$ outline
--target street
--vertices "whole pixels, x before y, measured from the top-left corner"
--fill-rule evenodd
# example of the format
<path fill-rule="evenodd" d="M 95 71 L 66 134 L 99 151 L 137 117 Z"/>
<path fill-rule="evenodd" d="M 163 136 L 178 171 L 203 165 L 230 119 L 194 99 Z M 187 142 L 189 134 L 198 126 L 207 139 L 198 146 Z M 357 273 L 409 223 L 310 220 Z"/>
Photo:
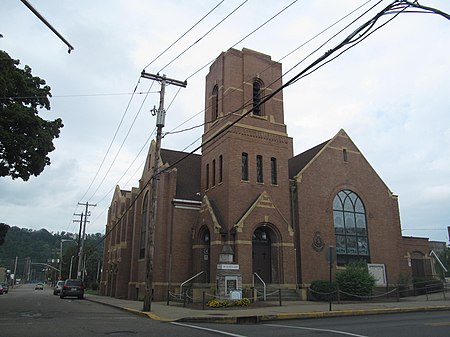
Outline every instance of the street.
<path fill-rule="evenodd" d="M 377 315 L 344 317 L 337 317 L 331 318 L 277 321 L 255 325 L 228 325 L 206 324 L 198 324 L 182 323 L 182 326 L 196 328 L 200 327 L 210 329 L 219 330 L 233 334 L 231 336 L 265 337 L 272 336 L 282 337 L 286 336 L 303 336 L 326 337 L 336 336 L 375 337 L 421 337 L 428 336 L 439 337 L 450 336 L 450 313 L 447 311 L 437 311 L 433 312 L 425 312 Z"/>
<path fill-rule="evenodd" d="M 120 336 L 180 336 L 209 336 L 209 333 L 159 322 L 124 311 L 88 301 L 71 298 L 61 299 L 53 294 L 53 288 L 44 286 L 44 290 L 34 290 L 34 285 L 23 285 L 10 290 L 8 294 L 0 295 L 0 337 L 38 337 L 65 336 L 69 337 Z"/>
<path fill-rule="evenodd" d="M 450 312 L 441 311 L 331 318 L 275 321 L 258 324 L 216 324 L 177 322 L 170 323 L 157 321 L 125 311 L 88 301 L 69 298 L 61 299 L 53 294 L 52 289 L 46 286 L 41 290 L 34 290 L 34 285 L 24 285 L 13 289 L 7 294 L 0 296 L 0 337 L 31 336 L 130 336 L 196 336 L 200 337 L 207 336 L 264 337 L 275 336 L 359 336 L 382 337 L 393 336 L 400 337 L 404 336 L 411 337 L 428 336 L 441 337 L 450 335 Z"/>

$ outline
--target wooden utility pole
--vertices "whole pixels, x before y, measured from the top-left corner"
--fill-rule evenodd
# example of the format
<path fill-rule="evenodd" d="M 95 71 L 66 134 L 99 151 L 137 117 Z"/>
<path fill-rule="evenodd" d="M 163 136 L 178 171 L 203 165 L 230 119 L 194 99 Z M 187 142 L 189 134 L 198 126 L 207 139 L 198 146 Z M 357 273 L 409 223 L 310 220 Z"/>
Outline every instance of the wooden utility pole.
<path fill-rule="evenodd" d="M 84 239 L 87 221 L 87 217 L 90 216 L 90 211 L 89 213 L 88 207 L 91 206 L 95 207 L 97 205 L 95 204 L 89 204 L 88 202 L 84 203 L 86 204 L 78 203 L 78 205 L 85 205 L 85 213 L 84 217 L 83 230 L 81 236 L 79 251 L 78 256 L 78 262 L 77 277 L 78 279 L 82 279 L 83 261 Z"/>
<path fill-rule="evenodd" d="M 155 153 L 153 157 L 153 173 L 151 183 L 151 190 L 150 194 L 152 211 L 150 220 L 147 226 L 146 257 L 146 267 L 145 290 L 143 307 L 143 311 L 147 312 L 151 311 L 151 306 L 153 287 L 153 268 L 154 246 L 154 232 L 156 227 L 157 191 L 159 176 L 160 146 L 161 148 L 162 128 L 164 127 L 166 111 L 164 109 L 164 105 L 165 85 L 174 85 L 182 87 L 187 87 L 187 81 L 182 82 L 177 80 L 166 78 L 166 76 L 155 75 L 146 73 L 142 70 L 141 77 L 157 81 L 161 84 L 159 108 L 156 111 L 156 107 L 152 110 L 152 114 L 157 116 L 156 125 L 157 129 L 156 140 Z"/>

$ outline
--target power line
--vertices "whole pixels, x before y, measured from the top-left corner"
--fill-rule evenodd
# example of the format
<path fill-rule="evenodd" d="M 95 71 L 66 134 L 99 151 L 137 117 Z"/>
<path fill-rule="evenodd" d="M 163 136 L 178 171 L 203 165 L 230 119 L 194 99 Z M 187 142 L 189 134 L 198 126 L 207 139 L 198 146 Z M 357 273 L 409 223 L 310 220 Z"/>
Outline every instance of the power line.
<path fill-rule="evenodd" d="M 281 58 L 278 62 L 282 62 L 281 61 L 309 43 L 342 21 L 373 0 L 369 0 L 364 3 L 332 24 L 327 27 L 287 54 Z M 203 109 L 185 121 L 174 128 L 170 131 L 166 132 L 165 135 L 181 133 L 183 132 L 192 130 L 205 125 L 212 122 L 201 123 L 195 126 L 178 131 L 174 131 L 194 118 L 209 109 L 211 107 L 206 107 L 208 108 Z M 237 42 L 233 44 L 230 48 L 232 48 L 238 44 L 243 41 L 262 27 L 283 12 L 297 1 L 295 1 L 283 8 L 283 9 L 267 20 L 256 29 L 251 32 Z M 189 79 L 198 73 L 214 61 L 216 59 L 213 59 L 192 74 L 186 79 Z M 242 86 L 229 91 L 224 97 L 230 95 L 237 90 L 242 89 Z M 303 59 L 302 62 L 305 60 L 312 55 L 312 54 L 320 49 L 320 47 Z M 270 69 L 273 66 L 271 65 L 265 69 L 260 72 L 263 73 Z M 300 64 L 301 62 L 299 62 L 291 70 Z M 332 39 L 328 39 L 327 42 L 328 42 Z M 286 75 L 289 71 L 285 73 Z"/>
<path fill-rule="evenodd" d="M 160 71 L 160 72 L 170 64 L 177 59 L 198 42 L 212 31 L 244 5 L 248 0 L 246 0 L 238 6 L 230 13 L 223 19 L 212 28 L 193 44 L 175 58 L 164 67 Z M 237 44 L 241 42 L 257 31 L 272 20 L 290 7 L 299 0 L 295 0 L 278 12 L 273 16 L 244 37 L 234 44 L 231 48 Z M 120 152 L 124 143 L 130 132 L 135 120 L 136 120 L 137 114 L 135 119 L 119 149 L 110 166 L 100 183 L 94 192 L 89 200 L 91 200 L 101 186 L 105 180 Z M 121 124 L 125 115 L 124 115 L 118 127 L 111 143 L 95 176 L 88 188 L 87 192 L 81 197 L 82 200 L 92 186 L 99 173 L 99 172 L 103 165 L 114 141 Z M 178 41 L 185 35 L 194 27 L 199 23 L 197 23 L 191 28 L 181 37 L 171 44 L 171 46 L 161 53 L 157 58 L 161 55 Z M 221 2 L 203 17 L 200 21 L 202 20 L 223 2 Z M 179 89 L 169 106 L 173 103 L 179 92 Z M 149 63 L 149 65 L 155 61 L 156 59 Z M 134 91 L 136 91 L 137 85 Z M 145 100 L 147 96 L 143 99 Z"/>
<path fill-rule="evenodd" d="M 147 145 L 150 141 L 156 129 L 154 129 L 149 136 L 146 141 L 143 145 L 138 153 L 125 171 L 110 190 L 98 201 L 95 203 L 97 204 L 101 203 L 115 188 L 120 182 L 133 165 L 135 162 L 139 157 L 139 156 L 146 147 Z"/>
<path fill-rule="evenodd" d="M 92 186 L 100 171 L 113 144 L 120 128 L 128 111 L 134 96 L 134 93 L 130 98 L 120 121 L 118 125 L 111 141 L 106 152 L 98 169 L 87 189 L 83 195 L 80 199 L 81 200 L 85 199 L 84 198 L 87 194 Z M 140 82 L 140 77 L 137 82 L 133 91 L 135 93 Z"/>
<path fill-rule="evenodd" d="M 166 172 L 176 166 L 176 165 L 190 156 L 207 144 L 215 139 L 225 132 L 251 113 L 254 109 L 259 107 L 265 103 L 285 88 L 296 82 L 298 78 L 307 73 L 315 66 L 322 61 L 344 46 L 346 44 L 340 43 L 338 46 L 330 50 L 307 67 L 287 82 L 276 89 L 271 93 L 263 98 L 261 100 L 257 105 L 250 107 L 250 109 L 217 133 L 212 137 L 201 144 L 201 145 L 159 172 L 159 174 Z M 146 190 L 147 187 L 155 178 L 154 174 L 140 189 L 123 213 L 112 227 L 105 234 L 103 240 L 111 233 L 120 222 L 121 220 L 138 199 L 141 194 Z M 240 111 L 244 108 L 242 106 L 234 111 L 230 112 L 230 114 Z M 353 36 L 361 29 L 359 29 L 348 36 Z M 380 17 L 380 13 L 385 13 L 386 8 L 375 17 Z M 344 40 L 347 41 L 348 38 Z"/>
<path fill-rule="evenodd" d="M 249 0 L 245 0 L 239 5 L 231 12 L 228 14 L 221 20 L 203 35 L 187 48 L 179 54 L 161 69 L 158 73 L 160 73 L 171 64 L 189 50 L 215 29 L 227 19 L 243 6 Z"/>
<path fill-rule="evenodd" d="M 160 57 L 178 42 L 185 36 L 202 21 L 225 1 L 223 0 L 222 0 L 215 6 L 206 14 L 191 27 L 177 39 L 171 44 L 163 51 L 148 64 L 144 67 L 144 70 L 156 61 Z"/>
<path fill-rule="evenodd" d="M 116 154 L 107 171 L 104 175 L 100 183 L 92 194 L 89 200 L 91 200 L 97 192 L 105 180 L 116 160 L 122 149 L 124 144 L 128 137 L 140 113 L 148 95 L 146 95 L 143 100 L 129 128 Z M 150 92 L 151 89 L 154 83 L 152 80 L 150 88 L 148 92 Z"/>
<path fill-rule="evenodd" d="M 295 0 L 286 6 L 251 32 L 234 44 L 231 48 L 244 40 L 257 31 L 269 22 L 279 15 L 299 0 Z M 313 40 L 326 31 L 330 29 L 338 23 L 353 13 L 358 10 L 372 0 L 369 0 L 336 22 L 320 32 L 306 42 L 302 44 L 302 46 Z M 199 125 L 176 132 L 172 131 L 165 133 L 165 135 L 179 133 L 191 130 L 202 126 L 211 122 L 206 122 L 208 123 L 203 123 Z M 189 148 L 193 144 L 202 138 L 200 137 L 185 148 Z M 169 106 L 173 103 L 180 89 L 179 89 Z M 193 117 L 188 120 L 190 120 L 199 114 L 206 110 L 204 109 L 198 113 Z M 193 153 L 199 150 L 201 146 L 191 152 Z M 262 71 L 264 72 L 271 68 L 269 67 L 265 69 Z M 229 117 L 229 113 L 228 115 L 222 117 L 220 118 L 225 118 Z M 243 107 L 251 103 L 248 101 Z M 369 10 L 359 17 L 359 18 L 366 14 Z M 292 52 L 287 55 L 282 58 L 284 58 L 291 54 Z M 297 50 L 301 47 L 298 47 L 294 50 Z M 105 195 L 101 200 L 102 200 L 107 196 Z M 180 126 L 180 125 L 173 129 L 174 130 Z M 181 124 L 181 125 L 185 124 L 187 121 Z M 301 63 L 299 63 L 295 66 L 297 66 Z M 111 190 L 107 193 L 109 194 Z"/>
<path fill-rule="evenodd" d="M 98 175 L 110 151 L 119 130 L 122 124 L 126 114 L 130 106 L 132 99 L 136 93 L 137 87 L 140 82 L 140 76 L 132 94 L 132 95 L 114 135 L 101 163 L 97 171 L 88 188 L 85 193 L 81 199 L 83 199 L 89 191 Z M 180 40 L 196 26 L 202 21 L 218 7 L 224 2 L 222 1 L 215 6 L 205 15 L 196 23 L 189 29 L 180 37 L 148 64 L 144 69 L 146 68 L 154 62 L 174 45 Z M 101 182 L 93 194 L 91 198 L 93 197 L 100 187 L 106 178 L 106 176 L 109 172 L 119 153 L 126 139 L 125 139 L 120 148 L 107 172 L 103 178 Z M 127 138 L 131 130 L 131 127 L 133 126 L 137 116 L 136 116 L 132 126 L 128 129 Z M 145 102 L 146 96 L 150 93 L 150 89 L 146 93 L 144 100 Z M 139 110 L 140 111 L 142 107 L 142 104 Z"/>
<path fill-rule="evenodd" d="M 104 93 L 82 94 L 73 94 L 57 95 L 53 95 L 49 96 L 53 99 L 56 98 L 68 98 L 89 97 L 94 97 L 115 96 L 120 96 L 139 95 L 143 95 L 148 93 L 146 92 L 131 92 L 127 93 Z M 10 97 L 0 97 L 0 100 L 21 99 L 42 98 L 48 97 L 46 96 L 12 96 Z M 150 92 L 153 93 L 158 93 L 156 92 Z"/>
<path fill-rule="evenodd" d="M 388 13 L 392 9 L 396 10 L 401 9 L 399 13 L 376 29 L 375 31 L 379 29 L 388 23 L 399 14 L 410 6 L 410 2 L 399 0 L 401 1 L 395 1 L 386 7 L 364 24 L 352 33 L 338 45 L 328 51 L 323 55 L 317 59 L 287 82 L 262 99 L 255 107 L 251 107 L 247 112 L 243 114 L 236 120 L 203 143 L 198 147 L 178 160 L 162 170 L 160 174 L 169 170 L 185 159 L 193 154 L 202 147 L 216 138 L 240 121 L 257 108 L 273 97 L 285 88 L 295 83 L 300 79 L 321 68 L 320 63 L 324 61 L 333 54 L 348 44 L 352 45 L 331 59 L 333 60 L 341 55 L 345 52 L 365 39 L 365 35 L 370 36 L 371 34 L 370 29 L 374 27 L 379 18 Z M 106 232 L 102 241 L 108 236 L 138 199 L 140 195 L 144 192 L 148 185 L 156 177 L 152 176 L 141 188 L 133 200 L 121 216 L 112 227 L 109 231 Z M 444 13 L 444 17 L 449 19 L 448 14 Z M 241 107 L 233 112 L 242 111 Z M 328 60 L 325 64 L 329 62 Z"/>
<path fill-rule="evenodd" d="M 279 15 L 299 0 L 296 0 L 286 6 L 281 10 L 267 20 L 262 24 L 246 35 L 238 41 L 233 44 L 230 48 L 232 48 L 246 39 L 260 29 Z M 186 80 L 188 80 L 194 76 L 216 60 L 216 58 L 214 58 L 203 66 L 187 77 Z"/>

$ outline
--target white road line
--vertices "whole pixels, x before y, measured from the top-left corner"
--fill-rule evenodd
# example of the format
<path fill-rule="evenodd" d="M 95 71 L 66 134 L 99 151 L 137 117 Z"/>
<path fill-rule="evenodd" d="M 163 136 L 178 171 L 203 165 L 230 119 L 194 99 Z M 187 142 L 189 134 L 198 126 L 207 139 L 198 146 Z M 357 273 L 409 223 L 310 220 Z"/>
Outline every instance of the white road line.
<path fill-rule="evenodd" d="M 328 329 L 312 328 L 306 327 L 290 326 L 286 325 L 266 324 L 263 325 L 281 328 L 285 328 L 298 329 L 315 331 L 330 332 L 332 333 L 345 335 L 357 337 L 368 337 L 368 336 L 351 333 L 343 331 L 334 330 Z"/>
<path fill-rule="evenodd" d="M 177 325 L 190 328 L 196 329 L 203 330 L 220 334 L 235 337 L 247 337 L 247 336 L 236 334 L 224 331 L 213 329 L 186 324 L 175 322 L 171 322 L 171 324 Z"/>

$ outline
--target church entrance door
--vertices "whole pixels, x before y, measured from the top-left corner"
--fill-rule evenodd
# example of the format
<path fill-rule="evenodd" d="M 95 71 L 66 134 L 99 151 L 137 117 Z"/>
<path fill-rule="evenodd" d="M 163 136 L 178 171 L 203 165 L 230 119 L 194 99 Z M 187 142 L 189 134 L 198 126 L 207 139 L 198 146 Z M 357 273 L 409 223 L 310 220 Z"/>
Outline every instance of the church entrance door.
<path fill-rule="evenodd" d="M 252 246 L 253 268 L 253 272 L 258 274 L 262 278 L 265 283 L 272 283 L 272 263 L 271 240 L 269 231 L 265 227 L 260 227 L 255 230 L 252 239 Z"/>

